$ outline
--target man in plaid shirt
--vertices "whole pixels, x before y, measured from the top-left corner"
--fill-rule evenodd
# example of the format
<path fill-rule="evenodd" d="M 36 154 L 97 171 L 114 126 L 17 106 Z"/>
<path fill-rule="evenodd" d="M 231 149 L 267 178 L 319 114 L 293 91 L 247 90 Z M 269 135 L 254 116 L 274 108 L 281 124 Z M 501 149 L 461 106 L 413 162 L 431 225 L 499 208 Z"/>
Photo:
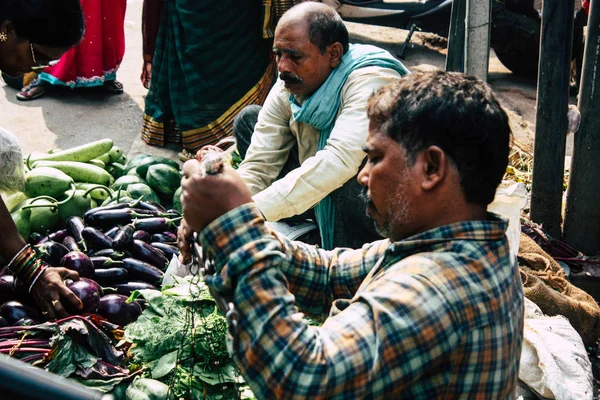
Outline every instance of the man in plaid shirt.
<path fill-rule="evenodd" d="M 389 239 L 364 245 L 360 250 L 338 249 L 327 251 L 288 240 L 269 230 L 244 183 L 234 170 L 226 166 L 221 174 L 202 176 L 197 160 L 185 163 L 182 198 L 187 224 L 198 233 L 206 256 L 213 261 L 216 273 L 206 279 L 208 284 L 232 303 L 237 314 L 232 343 L 234 356 L 248 384 L 259 399 L 512 399 L 515 394 L 522 338 L 523 314 L 523 291 L 515 260 L 509 256 L 505 218 L 485 212 L 507 167 L 510 133 L 507 117 L 488 85 L 468 75 L 436 71 L 413 73 L 380 89 L 368 102 L 369 134 L 364 148 L 369 160 L 358 177 L 368 200 L 367 212 L 381 233 Z M 298 309 L 313 315 L 327 317 L 320 327 L 310 326 Z"/>

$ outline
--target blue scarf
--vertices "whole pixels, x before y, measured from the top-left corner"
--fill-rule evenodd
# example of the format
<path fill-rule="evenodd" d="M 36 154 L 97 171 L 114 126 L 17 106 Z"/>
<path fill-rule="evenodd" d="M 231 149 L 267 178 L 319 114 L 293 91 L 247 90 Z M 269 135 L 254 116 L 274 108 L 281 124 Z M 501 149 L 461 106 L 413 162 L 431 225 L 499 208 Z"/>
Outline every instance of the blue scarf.
<path fill-rule="evenodd" d="M 320 131 L 317 151 L 324 149 L 334 126 L 336 117 L 341 101 L 341 91 L 348 77 L 354 70 L 370 66 L 377 66 L 392 69 L 403 75 L 409 73 L 408 69 L 388 52 L 375 46 L 365 45 L 350 45 L 350 49 L 343 57 L 340 64 L 335 68 L 328 78 L 314 94 L 312 94 L 301 106 L 291 94 L 289 99 L 293 117 L 295 121 L 308 124 Z M 329 250 L 333 249 L 334 235 L 334 220 L 335 210 L 331 195 L 328 195 L 315 206 L 315 213 L 322 240 L 322 248 Z"/>

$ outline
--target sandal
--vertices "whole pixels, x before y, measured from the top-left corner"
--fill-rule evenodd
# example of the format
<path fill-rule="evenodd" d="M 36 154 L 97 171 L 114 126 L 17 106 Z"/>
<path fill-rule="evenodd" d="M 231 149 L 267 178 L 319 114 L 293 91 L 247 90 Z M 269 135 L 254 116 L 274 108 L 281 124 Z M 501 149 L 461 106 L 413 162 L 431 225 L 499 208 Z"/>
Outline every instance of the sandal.
<path fill-rule="evenodd" d="M 22 88 L 20 92 L 16 94 L 16 98 L 21 101 L 28 101 L 36 99 L 43 96 L 46 92 L 48 88 L 45 82 L 38 78 L 34 80 L 30 84 Z"/>
<path fill-rule="evenodd" d="M 124 92 L 124 88 L 122 83 L 116 80 L 106 80 L 103 87 L 106 92 L 116 95 L 117 94 L 121 94 Z"/>
<path fill-rule="evenodd" d="M 188 161 L 192 159 L 195 159 L 195 153 L 193 153 L 187 150 L 188 149 L 183 149 L 182 152 L 178 153 L 178 156 L 181 161 L 184 162 Z"/>

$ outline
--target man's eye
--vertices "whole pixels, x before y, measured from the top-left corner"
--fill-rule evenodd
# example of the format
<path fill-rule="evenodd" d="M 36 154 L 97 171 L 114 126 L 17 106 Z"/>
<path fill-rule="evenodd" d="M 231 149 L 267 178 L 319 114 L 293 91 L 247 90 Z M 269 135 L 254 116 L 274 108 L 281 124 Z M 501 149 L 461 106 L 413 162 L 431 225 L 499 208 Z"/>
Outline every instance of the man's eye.
<path fill-rule="evenodd" d="M 377 163 L 380 159 L 381 158 L 376 156 L 374 157 L 368 157 L 368 159 L 369 163 L 373 164 Z"/>

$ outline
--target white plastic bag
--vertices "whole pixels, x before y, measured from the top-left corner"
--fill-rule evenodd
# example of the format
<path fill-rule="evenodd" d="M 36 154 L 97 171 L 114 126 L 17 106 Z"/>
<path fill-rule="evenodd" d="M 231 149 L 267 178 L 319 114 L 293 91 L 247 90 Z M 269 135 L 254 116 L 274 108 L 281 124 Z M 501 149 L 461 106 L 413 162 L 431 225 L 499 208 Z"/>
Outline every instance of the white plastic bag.
<path fill-rule="evenodd" d="M 488 207 L 488 211 L 500 214 L 509 218 L 509 225 L 506 233 L 510 248 L 510 254 L 515 258 L 517 257 L 519 246 L 521 230 L 520 216 L 523 208 L 527 204 L 528 194 L 524 184 L 519 182 L 507 180 L 501 183 L 497 189 L 494 200 Z"/>
<path fill-rule="evenodd" d="M 184 264 L 180 263 L 178 257 L 175 255 L 173 255 L 168 267 L 163 277 L 162 286 L 168 285 L 172 285 L 175 283 L 173 277 L 174 276 L 180 277 L 184 277 L 191 274 L 190 264 Z"/>
<path fill-rule="evenodd" d="M 523 382 L 538 395 L 544 398 L 560 400 L 593 400 L 593 378 L 590 361 L 581 338 L 565 317 L 559 316 L 552 317 L 544 316 L 539 307 L 529 300 L 525 298 L 525 316 L 523 346 L 520 362 L 519 379 Z"/>

